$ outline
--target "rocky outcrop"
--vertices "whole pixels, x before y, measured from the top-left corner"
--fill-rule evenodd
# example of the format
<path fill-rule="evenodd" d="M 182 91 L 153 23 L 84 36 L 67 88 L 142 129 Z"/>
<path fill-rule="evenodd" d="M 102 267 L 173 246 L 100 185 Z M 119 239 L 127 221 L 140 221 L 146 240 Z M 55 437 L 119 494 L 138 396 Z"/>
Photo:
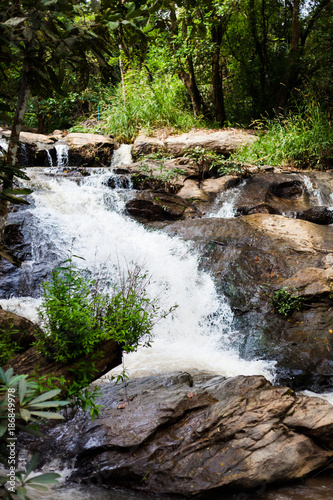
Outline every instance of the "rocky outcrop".
<path fill-rule="evenodd" d="M 212 273 L 217 286 L 228 298 L 235 315 L 234 327 L 238 330 L 237 337 L 242 357 L 264 357 L 276 360 L 278 380 L 295 388 L 311 388 L 316 391 L 327 390 L 333 385 L 333 314 L 330 291 L 333 244 L 333 228 L 296 219 L 289 219 L 279 215 L 258 213 L 239 218 L 229 219 L 205 218 L 172 223 L 165 228 L 168 233 L 193 241 L 201 256 L 201 265 Z M 272 296 L 275 290 L 288 286 L 297 290 L 304 298 L 302 310 L 293 312 L 286 317 L 278 313 L 272 305 Z M 327 361 L 323 370 L 323 360 Z"/>
<path fill-rule="evenodd" d="M 237 129 L 229 129 L 216 131 L 208 130 L 193 131 L 179 135 L 172 135 L 165 138 L 148 137 L 141 133 L 134 142 L 134 152 L 136 155 L 145 154 L 149 154 L 156 151 L 163 150 L 175 156 L 182 156 L 185 150 L 192 150 L 196 148 L 201 148 L 213 151 L 220 154 L 229 155 L 242 145 L 250 143 L 256 140 L 256 135 L 248 131 Z"/>
<path fill-rule="evenodd" d="M 315 207 L 311 207 L 310 209 L 296 213 L 297 218 L 318 224 L 333 224 L 333 210 L 330 208 L 319 206 Z"/>
<path fill-rule="evenodd" d="M 158 498 L 164 495 L 180 495 L 187 497 L 212 493 L 223 495 L 226 489 L 238 492 L 272 482 L 284 482 L 302 477 L 331 462 L 333 454 L 333 407 L 324 400 L 297 395 L 287 387 L 274 387 L 262 376 L 226 378 L 205 374 L 192 375 L 182 372 L 136 379 L 116 386 L 104 382 L 100 386 L 102 394 L 97 403 L 105 405 L 101 414 L 93 423 L 88 415 L 80 412 L 63 427 L 59 425 L 48 431 L 45 444 L 33 442 L 28 445 L 30 451 L 37 448 L 41 453 L 40 460 L 49 463 L 56 445 L 58 455 L 66 458 L 69 463 L 74 463 L 74 471 L 70 479 L 76 481 L 90 481 L 107 486 L 121 486 L 146 492 Z"/>
<path fill-rule="evenodd" d="M 145 191 L 138 194 L 126 203 L 126 209 L 127 213 L 143 222 L 160 221 L 171 221 L 194 217 L 199 215 L 198 211 L 194 205 L 176 195 L 160 191 L 156 192 L 150 191 Z"/>

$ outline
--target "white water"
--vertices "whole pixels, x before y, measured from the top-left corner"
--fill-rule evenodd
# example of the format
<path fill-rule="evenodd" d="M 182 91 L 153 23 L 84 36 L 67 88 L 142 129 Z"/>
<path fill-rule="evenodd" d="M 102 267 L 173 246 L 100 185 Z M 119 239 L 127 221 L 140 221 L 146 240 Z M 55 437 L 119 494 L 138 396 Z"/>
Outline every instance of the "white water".
<path fill-rule="evenodd" d="M 218 295 L 213 280 L 209 274 L 198 269 L 198 256 L 191 249 L 191 245 L 161 232 L 148 230 L 121 212 L 118 190 L 108 188 L 105 184 L 105 177 L 111 174 L 107 171 L 84 179 L 81 185 L 65 178 L 53 178 L 43 175 L 42 169 L 28 169 L 34 193 L 35 208 L 30 209 L 38 227 L 38 237 L 47 247 L 52 243 L 52 250 L 64 260 L 70 252 L 85 258 L 84 262 L 78 258 L 77 265 L 89 269 L 92 273 L 107 272 L 114 281 L 119 275 L 119 265 L 123 270 L 137 263 L 152 276 L 152 282 L 147 290 L 151 299 L 159 295 L 161 307 L 166 310 L 177 303 L 178 308 L 169 316 L 155 325 L 152 348 L 140 350 L 125 357 L 125 364 L 130 376 L 174 370 L 206 370 L 228 376 L 262 374 L 272 380 L 273 364 L 261 360 L 245 361 L 238 356 L 237 345 L 242 341 L 242 333 L 232 330 L 233 314 L 225 298 Z M 35 298 L 0 300 L 1 305 L 36 320 L 36 306 L 40 304 Z"/>
<path fill-rule="evenodd" d="M 241 195 L 242 189 L 245 185 L 247 181 L 245 178 L 237 187 L 230 189 L 226 191 L 222 191 L 220 195 L 217 198 L 214 205 L 218 207 L 220 204 L 220 208 L 213 212 L 208 215 L 208 217 L 227 218 L 231 218 L 235 217 L 236 213 L 235 205 Z"/>
<path fill-rule="evenodd" d="M 111 167 L 115 167 L 123 165 L 128 165 L 132 163 L 132 153 L 133 145 L 129 144 L 122 144 L 119 148 L 114 150 L 113 156 L 111 162 Z"/>
<path fill-rule="evenodd" d="M 55 143 L 54 148 L 56 150 L 57 160 L 57 167 L 60 168 L 67 167 L 68 163 L 68 153 L 69 147 L 67 143 L 65 142 L 59 141 Z"/>
<path fill-rule="evenodd" d="M 8 150 L 8 141 L 6 139 L 1 137 L 0 140 L 0 145 L 3 150 L 6 151 Z M 0 156 L 4 156 L 2 155 L 4 154 L 2 150 L 0 148 Z"/>

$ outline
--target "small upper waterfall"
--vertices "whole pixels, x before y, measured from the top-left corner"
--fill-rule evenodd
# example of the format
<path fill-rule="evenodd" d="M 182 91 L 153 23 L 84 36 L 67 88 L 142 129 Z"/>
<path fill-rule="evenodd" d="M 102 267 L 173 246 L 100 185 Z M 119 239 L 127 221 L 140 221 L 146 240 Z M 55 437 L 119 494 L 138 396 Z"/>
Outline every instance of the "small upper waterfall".
<path fill-rule="evenodd" d="M 235 205 L 239 198 L 241 194 L 242 189 L 245 185 L 248 179 L 243 179 L 237 187 L 221 192 L 215 201 L 214 206 L 214 211 L 208 214 L 208 217 L 227 218 L 231 218 L 235 217 L 236 213 Z"/>
<path fill-rule="evenodd" d="M 68 155 L 69 147 L 67 143 L 62 141 L 58 141 L 55 145 L 57 163 L 56 167 L 61 168 L 68 166 Z"/>
<path fill-rule="evenodd" d="M 130 144 L 121 144 L 119 148 L 114 150 L 113 156 L 111 162 L 111 167 L 115 167 L 123 165 L 128 165 L 132 163 L 132 150 L 133 146 Z"/>

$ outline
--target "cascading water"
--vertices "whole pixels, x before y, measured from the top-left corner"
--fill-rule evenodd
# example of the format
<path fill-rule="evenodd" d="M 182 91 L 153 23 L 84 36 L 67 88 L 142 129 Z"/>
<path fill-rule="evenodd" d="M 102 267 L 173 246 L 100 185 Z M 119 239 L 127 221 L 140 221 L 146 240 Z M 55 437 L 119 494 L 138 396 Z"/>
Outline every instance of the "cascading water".
<path fill-rule="evenodd" d="M 231 218 L 235 217 L 236 213 L 235 205 L 241 195 L 242 189 L 245 185 L 247 181 L 246 179 L 243 179 L 238 186 L 232 189 L 222 192 L 217 198 L 214 204 L 214 208 L 212 213 L 208 214 L 208 217 L 225 218 Z"/>
<path fill-rule="evenodd" d="M 192 369 L 207 370 L 230 376 L 241 374 L 263 374 L 272 380 L 272 364 L 261 360 L 245 361 L 238 356 L 236 340 L 242 335 L 232 329 L 233 314 L 225 298 L 218 295 L 210 274 L 199 270 L 198 257 L 191 249 L 189 244 L 175 237 L 170 237 L 162 232 L 148 230 L 122 213 L 122 208 L 119 203 L 119 189 L 110 189 L 107 182 L 111 171 L 98 169 L 97 173 L 83 179 L 80 185 L 70 179 L 49 177 L 41 168 L 29 169 L 30 185 L 34 190 L 32 207 L 28 211 L 33 219 L 31 237 L 34 241 L 31 261 L 23 263 L 23 271 L 33 272 L 35 266 L 56 265 L 71 253 L 84 257 L 85 261 L 78 260 L 77 264 L 96 274 L 107 268 L 111 279 L 116 280 L 119 275 L 119 268 L 131 267 L 132 263 L 138 264 L 152 276 L 152 282 L 147 292 L 152 298 L 159 296 L 161 309 L 166 310 L 177 303 L 177 309 L 165 319 L 155 325 L 152 347 L 132 353 L 126 357 L 125 363 L 130 376 L 178 369 Z M 36 321 L 36 307 L 40 300 L 26 297 L 0 301 L 2 307 L 14 309 L 21 303 L 24 308 L 24 315 Z M 123 199 L 131 195 L 129 190 L 122 189 Z M 40 289 L 33 296 L 40 295 Z"/>

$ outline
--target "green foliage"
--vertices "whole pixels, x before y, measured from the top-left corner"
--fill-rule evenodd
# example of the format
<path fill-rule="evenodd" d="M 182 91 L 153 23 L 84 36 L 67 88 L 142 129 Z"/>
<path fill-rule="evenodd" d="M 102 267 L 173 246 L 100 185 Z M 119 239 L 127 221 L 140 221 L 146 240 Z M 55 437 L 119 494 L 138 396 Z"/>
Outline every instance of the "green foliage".
<path fill-rule="evenodd" d="M 69 258 L 64 264 L 53 271 L 51 281 L 44 284 L 43 302 L 39 312 L 45 330 L 39 334 L 36 348 L 50 359 L 64 363 L 78 358 L 93 352 L 97 344 L 105 340 L 113 339 L 121 344 L 123 349 L 127 352 L 137 349 L 140 344 L 149 345 L 146 335 L 150 336 L 153 325 L 158 318 L 166 316 L 160 310 L 156 299 L 149 299 L 146 290 L 150 280 L 146 273 L 141 273 L 140 267 L 135 267 L 122 276 L 119 285 L 113 285 L 111 293 L 102 293 L 100 289 L 102 285 L 97 279 L 86 278 L 85 273 L 74 265 L 73 259 Z"/>
<path fill-rule="evenodd" d="M 44 284 L 44 294 L 40 314 L 44 330 L 38 334 L 36 349 L 49 359 L 65 363 L 76 361 L 72 370 L 75 376 L 74 382 L 51 378 L 47 381 L 49 385 L 60 383 L 65 388 L 72 405 L 84 409 L 90 408 L 92 418 L 99 414 L 99 406 L 95 401 L 99 393 L 98 387 L 87 388 L 96 376 L 95 362 L 99 356 L 103 356 L 102 350 L 97 352 L 96 348 L 102 341 L 113 340 L 120 344 L 124 352 L 135 351 L 140 346 L 149 346 L 152 329 L 155 323 L 169 314 L 174 308 L 166 312 L 161 310 L 157 298 L 151 300 L 146 293 L 150 283 L 150 278 L 138 265 L 122 273 L 118 284 L 113 284 L 110 292 L 103 292 L 103 286 L 108 277 L 96 279 L 86 277 L 86 273 L 75 265 L 72 256 L 52 272 L 52 280 Z M 90 356 L 88 363 L 81 357 Z"/>
<path fill-rule="evenodd" d="M 283 289 L 277 290 L 273 292 L 272 300 L 272 304 L 278 313 L 282 315 L 287 316 L 294 312 L 300 310 L 304 301 L 304 298 L 297 295 L 295 289 L 291 290 L 285 287 Z"/>
<path fill-rule="evenodd" d="M 119 142 L 132 142 L 138 134 L 143 129 L 148 133 L 163 127 L 171 128 L 180 131 L 187 131 L 194 127 L 202 126 L 203 122 L 194 118 L 191 112 L 184 103 L 184 95 L 181 83 L 171 75 L 165 75 L 161 77 L 156 77 L 151 83 L 144 72 L 128 72 L 125 76 L 125 100 L 123 94 L 123 90 L 120 84 L 110 91 L 110 104 L 106 103 L 102 112 L 103 124 L 94 130 L 113 135 Z"/>
<path fill-rule="evenodd" d="M 35 426 L 31 426 L 31 422 L 35 424 L 41 419 L 63 419 L 62 415 L 48 409 L 67 405 L 68 401 L 55 401 L 54 398 L 60 393 L 59 389 L 40 393 L 38 385 L 34 380 L 28 379 L 26 375 L 14 375 L 12 367 L 5 372 L 0 367 L 0 463 L 6 468 L 15 465 L 15 460 L 9 455 L 8 444 L 13 444 L 13 437 L 18 430 L 35 435 L 42 436 Z M 26 471 L 15 471 L 15 487 L 11 483 L 9 490 L 8 483 L 9 478 L 6 473 L 0 475 L 0 491 L 1 497 L 8 500 L 21 499 L 28 499 L 29 488 L 44 492 L 48 492 L 48 485 L 55 484 L 60 475 L 55 473 L 47 473 L 29 477 L 32 472 L 36 469 L 39 455 L 35 454 L 28 465 Z M 15 494 L 11 489 L 14 488 Z"/>
<path fill-rule="evenodd" d="M 12 336 L 20 332 L 14 328 L 14 324 L 9 324 L 0 328 L 1 337 L 0 338 L 0 365 L 6 364 L 14 355 L 20 348 L 17 342 L 12 339 Z"/>
<path fill-rule="evenodd" d="M 272 165 L 282 165 L 287 163 L 303 167 L 311 167 L 321 169 L 329 168 L 333 161 L 333 131 L 331 119 L 327 113 L 323 111 L 317 101 L 311 101 L 302 107 L 298 107 L 295 113 L 291 113 L 284 119 L 257 121 L 256 126 L 263 131 L 259 139 L 233 155 L 230 160 L 253 163 L 259 165 L 267 164 Z"/>

